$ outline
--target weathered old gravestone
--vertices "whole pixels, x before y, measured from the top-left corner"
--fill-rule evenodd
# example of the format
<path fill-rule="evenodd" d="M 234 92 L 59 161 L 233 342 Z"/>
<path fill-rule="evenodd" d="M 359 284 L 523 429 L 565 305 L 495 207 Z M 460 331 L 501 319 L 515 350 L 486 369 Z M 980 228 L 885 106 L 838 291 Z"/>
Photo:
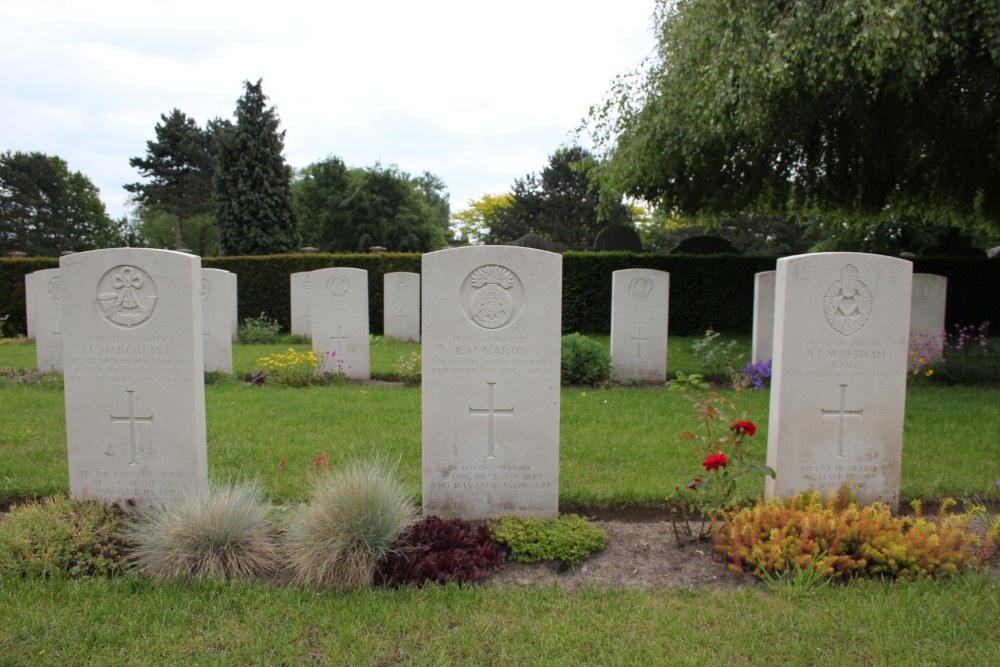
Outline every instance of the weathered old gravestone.
<path fill-rule="evenodd" d="M 202 268 L 201 297 L 203 310 L 202 315 L 205 371 L 233 373 L 231 324 L 232 320 L 232 281 L 230 272 L 218 269 Z"/>
<path fill-rule="evenodd" d="M 760 363 L 772 358 L 773 354 L 773 337 L 775 302 L 775 289 L 776 271 L 771 271 L 755 273 L 754 290 L 754 303 L 752 337 L 752 363 Z"/>
<path fill-rule="evenodd" d="M 945 326 L 947 287 L 947 277 L 933 274 L 913 273 L 910 324 L 909 334 L 912 342 L 918 345 L 925 344 L 932 344 L 938 356 L 942 354 L 944 341 L 942 336 Z"/>
<path fill-rule="evenodd" d="M 811 488 L 825 492 L 836 489 L 844 482 L 853 482 L 859 503 L 881 501 L 896 509 L 898 504 L 906 388 L 906 373 L 912 264 L 906 260 L 861 253 L 819 253 L 778 259 L 776 282 L 774 345 L 767 464 L 777 472 L 777 479 L 766 479 L 766 495 L 785 497 Z"/>
<path fill-rule="evenodd" d="M 561 256 L 542 250 L 502 246 L 486 246 L 443 250 L 423 255 L 422 268 L 423 375 L 422 388 L 423 512 L 428 515 L 476 520 L 509 513 L 555 518 L 558 508 L 561 326 Z"/>
<path fill-rule="evenodd" d="M 61 303 L 62 277 L 59 269 L 45 269 L 32 273 L 32 282 L 31 293 L 26 295 L 26 300 L 31 302 L 29 310 L 34 309 L 34 335 L 36 346 L 36 365 L 40 371 L 63 371 L 63 355 Z"/>
<path fill-rule="evenodd" d="M 310 305 L 310 272 L 300 272 L 291 274 L 290 279 L 291 313 L 290 334 L 303 336 L 307 338 L 311 338 Z"/>
<path fill-rule="evenodd" d="M 385 273 L 383 283 L 383 326 L 384 336 L 398 338 L 405 341 L 420 342 L 420 275 L 412 272 Z"/>
<path fill-rule="evenodd" d="M 78 498 L 89 497 L 109 503 L 134 502 L 141 505 L 157 505 L 188 492 L 207 490 L 207 473 L 200 258 L 175 251 L 125 248 L 78 253 L 61 258 L 66 420 L 71 494 Z"/>
<path fill-rule="evenodd" d="M 365 379 L 370 378 L 370 361 L 368 299 L 368 274 L 366 270 L 350 268 L 325 268 L 310 272 L 309 297 L 312 346 L 319 360 L 318 370 L 342 373 L 350 378 Z"/>
<path fill-rule="evenodd" d="M 618 381 L 629 379 L 662 382 L 666 380 L 667 358 L 667 336 L 669 301 L 669 273 L 650 269 L 628 269 L 612 272 L 612 316 L 611 333 L 612 379 Z"/>

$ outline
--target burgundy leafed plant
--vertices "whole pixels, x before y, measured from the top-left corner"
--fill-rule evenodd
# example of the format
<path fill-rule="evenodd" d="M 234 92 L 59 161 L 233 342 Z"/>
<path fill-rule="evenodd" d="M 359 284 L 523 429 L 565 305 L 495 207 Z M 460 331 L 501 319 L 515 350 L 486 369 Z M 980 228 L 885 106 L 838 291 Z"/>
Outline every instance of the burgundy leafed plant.
<path fill-rule="evenodd" d="M 492 530 L 486 526 L 475 528 L 469 523 L 456 520 L 447 520 L 436 517 L 426 517 L 412 528 L 401 540 L 400 547 L 387 560 L 376 574 L 376 584 L 391 587 L 410 585 L 421 587 L 427 582 L 440 583 L 450 581 L 469 583 L 484 579 L 492 570 L 501 568 L 505 553 L 492 537 Z"/>

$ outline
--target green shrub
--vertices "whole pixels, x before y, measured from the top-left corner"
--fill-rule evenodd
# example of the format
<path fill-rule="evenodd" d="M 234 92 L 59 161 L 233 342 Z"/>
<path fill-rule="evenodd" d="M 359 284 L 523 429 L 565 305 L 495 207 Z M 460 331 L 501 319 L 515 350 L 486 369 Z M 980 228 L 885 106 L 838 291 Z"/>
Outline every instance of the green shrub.
<path fill-rule="evenodd" d="M 412 496 L 397 478 L 395 468 L 377 458 L 367 462 L 353 462 L 339 469 L 317 475 L 310 503 L 301 504 L 290 512 L 284 542 L 292 581 L 297 584 L 318 587 L 332 586 L 342 590 L 369 586 L 379 565 L 387 558 L 400 538 L 418 519 L 417 511 L 411 500 Z"/>
<path fill-rule="evenodd" d="M 64 496 L 54 496 L 38 502 L 33 501 L 12 509 L 0 522 L 0 571 L 23 576 L 114 576 L 127 570 L 125 556 L 125 542 L 121 534 L 123 517 L 120 511 L 92 501 L 80 502 Z"/>
<path fill-rule="evenodd" d="M 562 383 L 567 384 L 596 384 L 610 378 L 612 364 L 611 357 L 603 348 L 601 344 L 579 333 L 573 333 L 562 337 L 561 364 Z"/>
<path fill-rule="evenodd" d="M 207 493 L 191 494 L 170 502 L 135 521 L 127 534 L 134 545 L 132 558 L 141 571 L 155 578 L 195 580 L 218 578 L 229 580 L 249 580 L 274 574 L 280 569 L 274 531 L 269 518 L 270 507 L 264 502 L 259 488 L 246 481 L 213 485 Z"/>
<path fill-rule="evenodd" d="M 715 536 L 716 548 L 734 562 L 729 567 L 740 574 L 749 567 L 757 577 L 766 580 L 794 571 L 810 571 L 825 578 L 844 579 L 885 576 L 906 580 L 931 578 L 961 573 L 978 563 L 975 547 L 979 545 L 979 537 L 967 529 L 973 514 L 950 515 L 947 511 L 952 502 L 943 502 L 938 516 L 931 521 L 921 517 L 919 501 L 914 503 L 915 517 L 894 517 L 888 507 L 879 503 L 862 508 L 854 502 L 849 487 L 845 485 L 835 496 L 832 492 L 826 501 L 815 491 L 795 495 L 787 501 L 775 499 L 729 514 Z"/>
<path fill-rule="evenodd" d="M 393 364 L 402 382 L 408 385 L 415 385 L 420 384 L 422 373 L 422 363 L 421 354 L 413 351 L 408 360 L 403 357 Z"/>
<path fill-rule="evenodd" d="M 238 328 L 238 341 L 242 344 L 274 344 L 277 342 L 280 329 L 279 323 L 262 312 L 257 318 L 245 318 Z"/>
<path fill-rule="evenodd" d="M 715 375 L 725 374 L 730 367 L 736 367 L 743 355 L 736 352 L 738 345 L 737 341 L 731 340 L 726 342 L 717 340 L 721 334 L 710 328 L 705 331 L 704 337 L 692 343 L 692 351 L 699 361 L 699 369 L 706 374 Z"/>
<path fill-rule="evenodd" d="M 510 558 L 517 561 L 530 562 L 557 560 L 566 565 L 575 565 L 589 557 L 592 553 L 603 549 L 607 542 L 607 534 L 601 529 L 590 525 L 586 518 L 573 514 L 560 516 L 556 519 L 539 519 L 530 515 L 526 518 L 512 515 L 506 515 L 495 518 L 492 523 L 494 530 L 494 539 L 508 549 Z"/>

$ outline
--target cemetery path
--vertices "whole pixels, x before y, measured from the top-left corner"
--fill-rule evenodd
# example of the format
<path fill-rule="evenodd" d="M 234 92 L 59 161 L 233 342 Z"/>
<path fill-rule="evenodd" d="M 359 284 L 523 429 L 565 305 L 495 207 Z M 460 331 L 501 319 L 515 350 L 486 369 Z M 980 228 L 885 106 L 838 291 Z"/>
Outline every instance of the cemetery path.
<path fill-rule="evenodd" d="M 739 575 L 732 572 L 716 551 L 711 541 L 689 542 L 678 548 L 671 523 L 663 520 L 645 521 L 611 519 L 591 522 L 608 532 L 608 542 L 606 548 L 575 567 L 560 571 L 554 562 L 526 563 L 508 562 L 503 570 L 491 576 L 489 586 L 554 586 L 567 591 L 590 587 L 644 589 L 654 588 L 723 589 L 761 585 L 751 574 Z M 996 549 L 987 565 L 991 576 L 1000 577 L 1000 549 Z M 976 529 L 983 537 L 985 531 L 980 525 Z M 692 530 L 696 532 L 700 524 L 692 524 Z"/>

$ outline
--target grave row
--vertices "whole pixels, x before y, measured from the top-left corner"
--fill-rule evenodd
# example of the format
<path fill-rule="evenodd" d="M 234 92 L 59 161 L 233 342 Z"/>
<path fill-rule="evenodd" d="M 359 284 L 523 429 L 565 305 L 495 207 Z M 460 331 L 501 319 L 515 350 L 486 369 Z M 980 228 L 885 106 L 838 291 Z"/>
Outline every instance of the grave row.
<path fill-rule="evenodd" d="M 554 517 L 558 509 L 562 259 L 558 254 L 526 248 L 494 246 L 444 250 L 424 255 L 421 276 L 423 509 L 427 514 L 476 520 L 506 513 Z M 205 274 L 197 257 L 170 251 L 114 248 L 62 257 L 59 271 L 68 450 L 72 494 L 113 502 L 162 503 L 187 489 L 207 486 L 204 393 Z M 778 472 L 765 493 L 784 497 L 805 489 L 832 489 L 849 480 L 855 484 L 859 501 L 898 504 L 911 296 L 915 283 L 910 262 L 881 256 L 850 253 L 823 253 L 779 259 L 774 284 L 773 365 L 767 463 Z M 351 358 L 352 341 L 367 343 L 367 273 L 356 269 L 322 269 L 308 274 L 311 337 L 340 345 L 330 361 L 367 366 Z M 655 363 L 651 350 L 666 350 L 667 274 L 634 270 L 615 274 L 612 346 L 632 347 L 636 358 Z M 394 276 L 399 294 L 417 290 L 410 278 Z M 400 320 L 417 315 L 400 305 Z"/>

